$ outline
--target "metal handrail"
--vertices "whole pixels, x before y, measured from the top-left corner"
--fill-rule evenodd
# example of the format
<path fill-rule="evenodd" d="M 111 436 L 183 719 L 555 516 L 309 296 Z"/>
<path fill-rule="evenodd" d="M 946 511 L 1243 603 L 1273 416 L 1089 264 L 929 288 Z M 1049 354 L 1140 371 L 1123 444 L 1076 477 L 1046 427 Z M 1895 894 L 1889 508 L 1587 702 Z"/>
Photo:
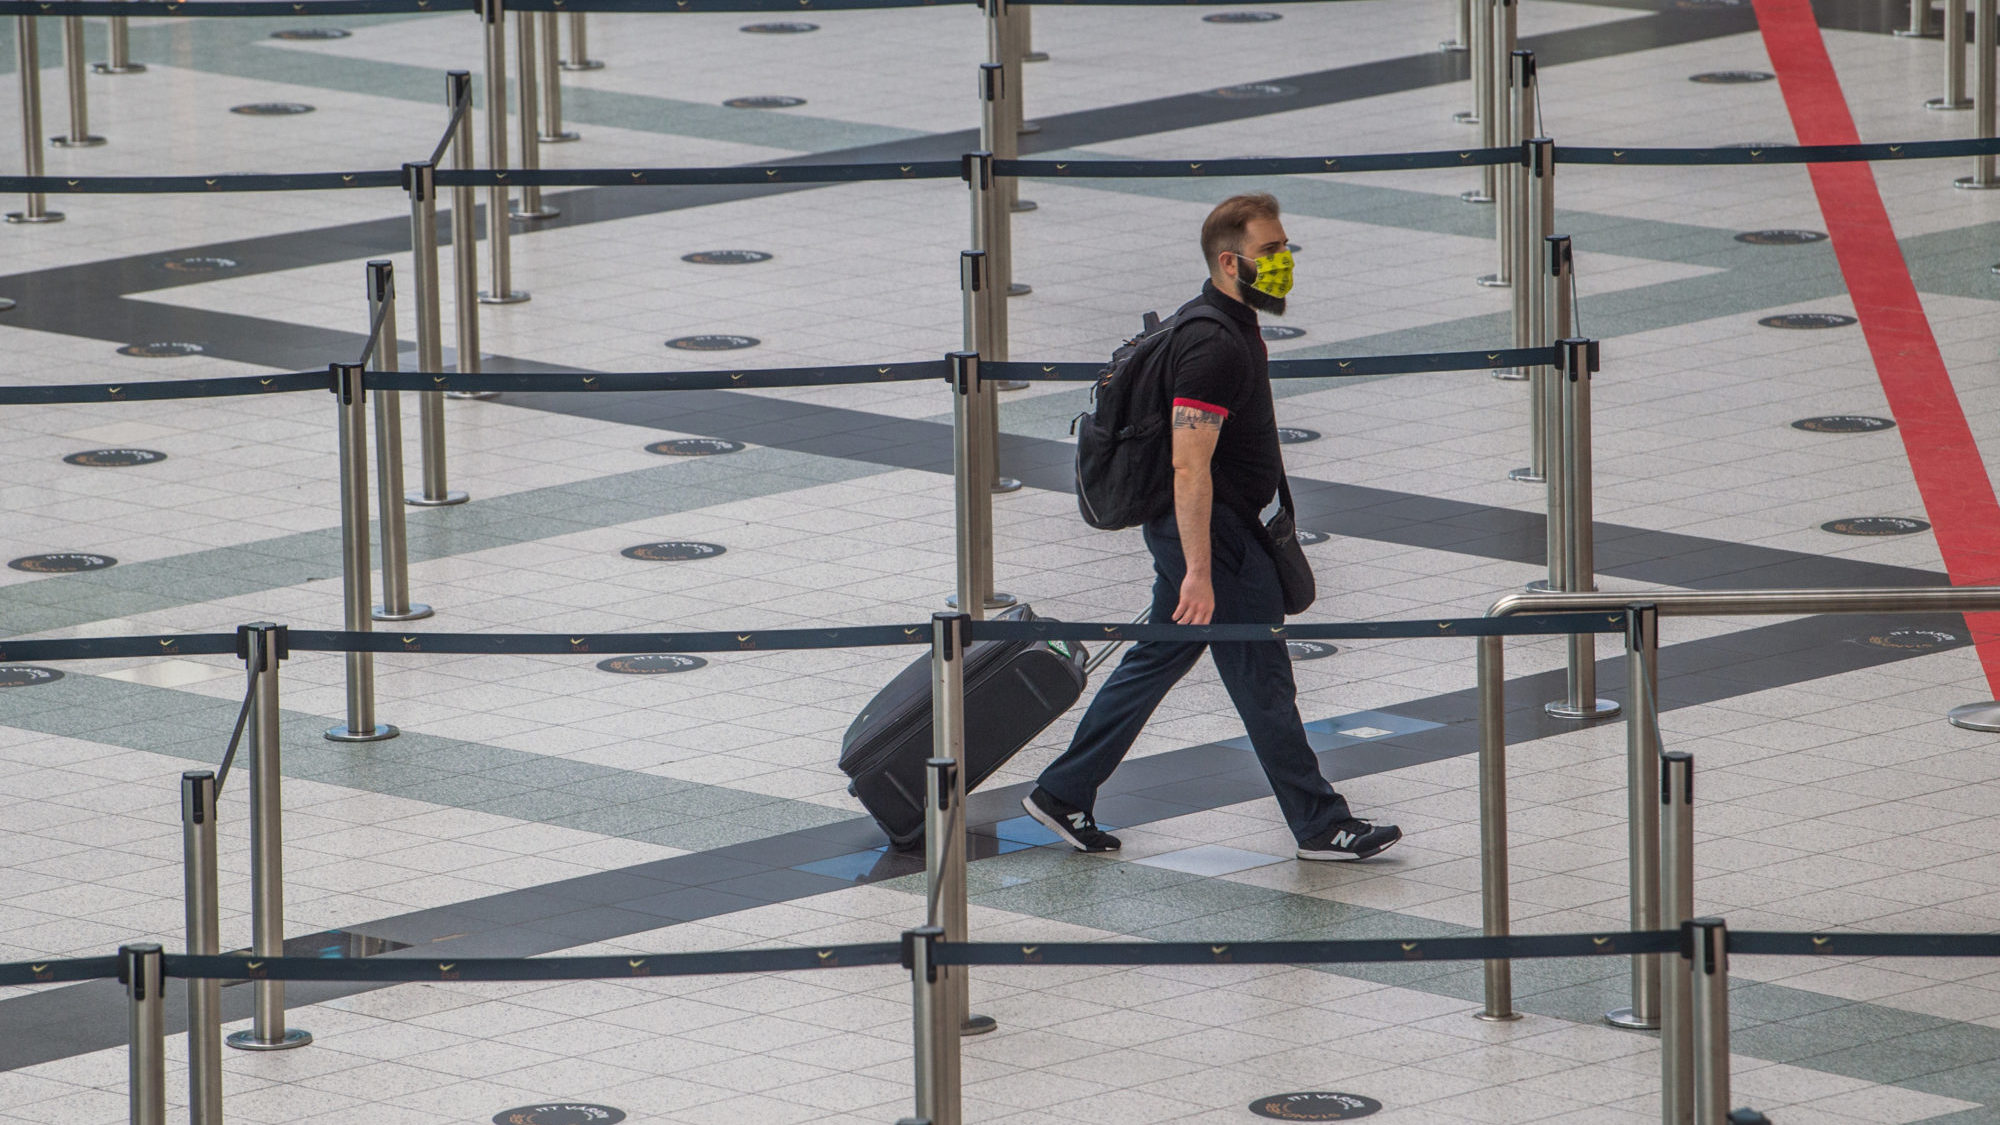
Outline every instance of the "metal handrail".
<path fill-rule="evenodd" d="M 1739 616 L 1900 612 L 2000 612 L 2000 586 L 1941 586 L 1933 587 L 1869 587 L 1838 589 L 1791 589 L 1706 591 L 1540 592 L 1510 594 L 1497 600 L 1488 611 L 1487 616 L 1508 616 L 1527 613 L 1615 611 L 1640 603 L 1656 605 L 1661 616 Z"/>

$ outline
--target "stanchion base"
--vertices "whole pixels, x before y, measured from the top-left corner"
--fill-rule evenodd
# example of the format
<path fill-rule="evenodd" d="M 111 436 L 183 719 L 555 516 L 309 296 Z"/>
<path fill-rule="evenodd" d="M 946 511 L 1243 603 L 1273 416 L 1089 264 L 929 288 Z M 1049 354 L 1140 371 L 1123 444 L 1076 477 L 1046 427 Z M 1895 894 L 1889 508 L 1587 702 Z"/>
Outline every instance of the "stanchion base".
<path fill-rule="evenodd" d="M 504 295 L 496 297 L 488 291 L 482 290 L 478 292 L 477 299 L 480 304 L 493 305 L 503 305 L 527 302 L 531 296 L 526 291 L 511 290 Z"/>
<path fill-rule="evenodd" d="M 1527 592 L 1536 593 L 1550 592 L 1554 590 L 1553 584 L 1547 579 L 1537 579 L 1526 584 L 1524 588 Z"/>
<path fill-rule="evenodd" d="M 602 61 L 596 60 L 568 61 L 566 60 L 559 63 L 560 70 L 573 72 L 590 71 L 603 69 L 605 65 Z"/>
<path fill-rule="evenodd" d="M 405 612 L 394 614 L 388 613 L 384 606 L 374 606 L 370 617 L 377 621 L 406 621 L 426 619 L 433 616 L 434 611 L 429 605 L 413 602 Z"/>
<path fill-rule="evenodd" d="M 441 499 L 428 497 L 420 492 L 405 493 L 405 503 L 410 506 L 425 507 L 436 507 L 449 506 L 466 503 L 469 499 L 468 493 L 456 490 L 448 490 Z"/>
<path fill-rule="evenodd" d="M 1621 706 L 1613 700 L 1597 699 L 1594 707 L 1580 707 L 1572 708 L 1566 700 L 1553 701 L 1545 705 L 1544 710 L 1549 717 L 1576 720 L 1593 720 L 1613 717 L 1620 713 Z"/>
<path fill-rule="evenodd" d="M 1475 279 L 1476 284 L 1482 287 L 1495 288 L 1511 288 L 1511 280 L 1502 278 L 1497 274 L 1487 274 Z"/>
<path fill-rule="evenodd" d="M 1989 272 L 2000 276 L 2000 263 L 1989 267 Z"/>
<path fill-rule="evenodd" d="M 1042 62 L 1049 61 L 1050 57 L 1049 53 L 1045 51 L 1030 51 L 1022 56 L 1023 63 Z"/>
<path fill-rule="evenodd" d="M 17 224 L 28 224 L 51 223 L 64 221 L 65 213 L 54 211 L 45 211 L 37 215 L 31 215 L 25 212 L 8 212 L 5 217 L 7 222 Z"/>
<path fill-rule="evenodd" d="M 1490 204 L 1494 203 L 1494 198 L 1482 189 L 1474 189 L 1460 193 L 1461 201 L 1474 204 Z"/>
<path fill-rule="evenodd" d="M 538 142 L 543 143 L 565 143 L 580 140 L 580 134 L 574 131 L 566 130 L 560 133 L 550 134 L 538 134 Z"/>
<path fill-rule="evenodd" d="M 354 733 L 345 725 L 334 727 L 327 730 L 324 736 L 328 741 L 343 742 L 369 742 L 389 740 L 398 736 L 401 732 L 394 725 L 380 724 L 367 733 Z"/>
<path fill-rule="evenodd" d="M 1476 111 L 1462 110 L 1454 113 L 1452 118 L 1454 122 L 1465 124 L 1478 124 L 1480 119 Z"/>
<path fill-rule="evenodd" d="M 995 479 L 991 486 L 991 492 L 995 494 L 1005 494 L 1019 491 L 1022 487 L 1022 482 L 1014 478 L 1001 476 Z"/>
<path fill-rule="evenodd" d="M 1016 605 L 1018 600 L 1014 595 L 1002 592 L 994 592 L 987 596 L 984 603 L 984 609 L 1000 609 Z M 945 600 L 947 607 L 956 609 L 958 605 L 957 595 L 948 595 Z"/>
<path fill-rule="evenodd" d="M 969 1037 L 989 1033 L 997 1029 L 997 1022 L 992 1016 L 974 1014 L 962 1021 L 960 1030 L 962 1036 Z"/>
<path fill-rule="evenodd" d="M 1948 712 L 1948 721 L 1956 727 L 1986 733 L 2000 733 L 2000 702 L 1986 702 L 1960 706 Z"/>
<path fill-rule="evenodd" d="M 1032 286 L 1024 283 L 1017 283 L 1010 283 L 1008 294 L 1009 297 L 1018 297 L 1027 295 L 1033 292 Z"/>
<path fill-rule="evenodd" d="M 100 62 L 92 65 L 93 72 L 102 75 L 118 75 L 146 73 L 147 67 L 143 64 L 129 63 L 122 66 L 116 66 L 108 62 Z"/>
<path fill-rule="evenodd" d="M 1531 377 L 1518 369 L 1493 369 L 1490 373 L 1491 378 L 1501 381 L 1526 381 Z"/>
<path fill-rule="evenodd" d="M 1904 38 L 1942 38 L 1942 32 L 1935 33 L 1927 31 L 1917 31 L 1907 28 L 1895 29 L 1892 33 L 1895 37 Z"/>
<path fill-rule="evenodd" d="M 544 205 L 533 211 L 526 211 L 518 209 L 510 209 L 509 218 L 516 221 L 530 222 L 544 220 L 560 216 L 560 210 Z"/>
<path fill-rule="evenodd" d="M 1462 53 L 1468 50 L 1467 46 L 1455 40 L 1443 41 L 1438 44 L 1438 50 L 1447 53 Z"/>
<path fill-rule="evenodd" d="M 58 136 L 50 139 L 50 144 L 54 147 L 67 149 L 97 147 L 108 143 L 104 137 L 96 135 L 86 135 L 74 142 L 66 136 Z"/>
<path fill-rule="evenodd" d="M 16 307 L 16 301 L 6 298 L 0 298 L 0 312 L 10 311 Z"/>
<path fill-rule="evenodd" d="M 1614 1010 L 1605 1014 L 1603 1022 L 1614 1027 L 1631 1030 L 1658 1030 L 1661 1022 L 1656 1018 L 1648 1020 L 1635 1016 L 1630 1007 Z"/>
<path fill-rule="evenodd" d="M 1030 200 L 1017 200 L 1010 205 L 1010 211 L 1014 213 L 1025 213 L 1037 211 L 1039 206 L 1037 202 Z"/>
<path fill-rule="evenodd" d="M 487 391 L 448 391 L 443 393 L 445 398 L 454 400 L 485 401 L 500 398 L 499 392 Z"/>
<path fill-rule="evenodd" d="M 1474 1014 L 1473 1018 L 1482 1022 L 1498 1023 L 1519 1021 L 1524 1018 L 1521 1012 L 1511 1012 L 1495 1014 L 1482 1011 Z"/>
<path fill-rule="evenodd" d="M 269 1041 L 256 1038 L 254 1031 L 246 1030 L 233 1033 L 226 1037 L 225 1042 L 231 1048 L 249 1051 L 274 1051 L 292 1049 L 305 1046 L 312 1042 L 312 1034 L 304 1029 L 288 1028 L 282 1039 Z"/>
<path fill-rule="evenodd" d="M 1942 97 L 1928 99 L 1924 104 L 1927 109 L 1938 111 L 1950 111 L 1965 110 L 1973 108 L 1975 104 L 1970 98 L 1953 103 L 1949 103 Z"/>
<path fill-rule="evenodd" d="M 1039 134 L 1042 130 L 1042 126 L 1039 122 L 1031 121 L 1024 121 L 1017 129 L 1017 134 L 1021 136 Z"/>
<path fill-rule="evenodd" d="M 1545 474 L 1530 466 L 1513 469 L 1508 474 L 1508 480 L 1527 483 L 1545 483 L 1547 478 Z"/>
<path fill-rule="evenodd" d="M 1958 178 L 1953 182 L 1956 188 L 1967 190 L 1986 190 L 2000 188 L 2000 178 L 1990 182 L 1981 182 L 1975 177 L 1968 176 Z"/>
<path fill-rule="evenodd" d="M 1031 385 L 1028 381 L 1016 380 L 997 380 L 993 382 L 998 391 L 1016 391 L 1026 389 Z"/>

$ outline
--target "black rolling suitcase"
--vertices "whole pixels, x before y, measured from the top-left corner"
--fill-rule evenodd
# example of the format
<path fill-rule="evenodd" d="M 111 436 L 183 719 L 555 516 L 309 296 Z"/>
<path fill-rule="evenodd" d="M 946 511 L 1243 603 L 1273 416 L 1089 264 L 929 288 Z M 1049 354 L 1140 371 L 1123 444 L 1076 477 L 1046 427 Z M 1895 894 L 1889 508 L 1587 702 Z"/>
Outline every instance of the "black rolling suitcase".
<path fill-rule="evenodd" d="M 1086 681 L 1086 651 L 1076 642 L 986 642 L 969 645 L 965 670 L 967 792 L 975 788 L 1078 700 Z M 912 847 L 923 837 L 927 782 L 925 763 L 933 754 L 932 667 L 928 654 L 906 668 L 866 706 L 845 734 L 838 766 L 852 779 L 847 790 L 863 804 L 897 847 Z M 996 616 L 996 620 L 1035 620 L 1028 606 L 1016 606 Z"/>

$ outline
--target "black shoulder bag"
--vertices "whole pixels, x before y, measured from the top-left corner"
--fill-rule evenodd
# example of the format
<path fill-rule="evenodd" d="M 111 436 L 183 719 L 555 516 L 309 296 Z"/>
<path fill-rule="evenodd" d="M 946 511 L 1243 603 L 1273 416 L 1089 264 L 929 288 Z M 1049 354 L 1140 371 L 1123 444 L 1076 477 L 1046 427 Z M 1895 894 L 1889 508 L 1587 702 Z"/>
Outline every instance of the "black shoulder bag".
<path fill-rule="evenodd" d="M 1310 608 L 1316 599 L 1316 582 L 1310 565 L 1298 540 L 1294 504 L 1288 481 L 1281 468 L 1279 491 L 1280 509 L 1262 526 L 1281 587 L 1284 612 L 1289 616 L 1299 614 Z"/>

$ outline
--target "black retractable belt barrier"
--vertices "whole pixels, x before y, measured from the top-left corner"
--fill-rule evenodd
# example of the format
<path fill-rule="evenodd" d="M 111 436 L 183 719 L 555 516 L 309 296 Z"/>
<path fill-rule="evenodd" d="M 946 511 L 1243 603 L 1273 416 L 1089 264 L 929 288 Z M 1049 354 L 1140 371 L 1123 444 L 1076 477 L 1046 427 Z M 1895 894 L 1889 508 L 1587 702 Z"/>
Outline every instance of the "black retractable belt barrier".
<path fill-rule="evenodd" d="M 938 943 L 933 946 L 933 962 L 942 965 L 1189 965 L 1212 964 L 1319 964 L 1589 957 L 1681 952 L 1684 938 L 1679 930 L 1592 935 L 1584 934 L 1446 938 L 1305 941 L 1259 941 L 1236 943 L 1138 942 L 1016 944 L 1004 943 Z"/>
<path fill-rule="evenodd" d="M 1418 152 L 1324 156 L 1232 158 L 1196 161 L 1150 160 L 1088 160 L 1060 161 L 1044 159 L 994 160 L 994 175 L 1033 178 L 1074 179 L 1190 178 L 1344 173 L 1521 164 L 1524 156 L 1519 147 L 1499 147 Z"/>
<path fill-rule="evenodd" d="M 1547 365 L 1557 363 L 1559 348 L 1540 347 L 1335 358 L 1273 359 L 1268 368 L 1273 380 L 1354 377 L 1456 371 L 1485 371 L 1495 368 Z M 982 363 L 982 372 L 990 378 L 1030 381 L 1094 381 L 1102 375 L 1105 366 L 1100 362 L 1057 362 L 1008 361 Z"/>
<path fill-rule="evenodd" d="M 401 187 L 401 170 L 378 171 L 146 176 L 87 176 L 83 177 L 0 175 L 0 193 L 36 192 L 55 194 L 210 194 L 240 192 L 311 191 L 392 188 Z M 117 0 L 104 6 L 120 9 L 137 5 L 141 0 Z M 124 16 L 124 10 L 102 14 Z"/>
<path fill-rule="evenodd" d="M 903 951 L 897 942 L 882 942 L 818 947 L 757 949 L 642 955 L 530 958 L 479 958 L 457 959 L 387 955 L 363 958 L 248 958 L 238 955 L 210 956 L 166 956 L 162 975 L 175 978 L 241 980 L 297 980 L 367 982 L 585 980 L 734 974 L 901 965 Z"/>
<path fill-rule="evenodd" d="M 1645 166 L 1674 166 L 1768 164 L 1812 164 L 1948 158 L 2000 153 L 2000 137 L 1962 140 L 1802 146 L 1782 144 L 1707 148 L 1617 148 L 1556 146 L 1554 159 L 1558 163 Z"/>
<path fill-rule="evenodd" d="M 122 960 L 118 955 L 89 958 L 0 963 L 0 986 L 69 982 L 103 979 L 117 979 L 121 974 Z"/>
<path fill-rule="evenodd" d="M 1752 955 L 1783 955 L 1935 957 L 2000 957 L 2000 934 L 1966 934 L 1812 933 L 1729 931 L 1727 938 L 1728 953 Z"/>
<path fill-rule="evenodd" d="M 252 395 L 331 389 L 331 377 L 327 371 L 267 375 L 181 380 L 164 380 L 110 384 L 42 385 L 11 387 L 0 386 L 0 405 L 36 405 L 161 400 Z"/>
<path fill-rule="evenodd" d="M 1591 613 L 1548 614 L 1439 620 L 1342 623 L 1331 624 L 1245 625 L 1106 624 L 1047 621 L 973 621 L 968 626 L 968 636 L 973 640 L 1180 641 L 1228 642 L 1239 641 L 1503 636 L 1510 635 L 1559 635 L 1619 632 L 1625 628 L 1626 615 Z"/>
<path fill-rule="evenodd" d="M 962 178 L 962 161 L 926 161 L 843 164 L 801 164 L 676 168 L 630 168 L 495 170 L 490 169 L 440 170 L 435 175 L 440 186 L 618 187 L 625 186 L 717 186 L 919 180 L 953 180 Z M 795 6 L 773 10 L 796 10 Z"/>
<path fill-rule="evenodd" d="M 193 634 L 170 636 L 133 636 L 47 640 L 0 639 L 0 660 L 21 661 L 212 655 L 239 655 L 237 634 Z"/>
<path fill-rule="evenodd" d="M 289 631 L 293 651 L 547 655 L 619 655 L 643 653 L 682 653 L 789 650 L 929 645 L 932 639 L 927 625 L 660 634 L 541 635 L 424 633 L 414 634 L 304 630 Z"/>
<path fill-rule="evenodd" d="M 365 387 L 376 390 L 498 392 L 629 392 L 804 387 L 943 380 L 950 376 L 949 364 L 939 360 L 886 364 L 852 365 L 805 368 L 774 368 L 731 371 L 623 373 L 524 373 L 366 372 L 363 377 Z"/>

